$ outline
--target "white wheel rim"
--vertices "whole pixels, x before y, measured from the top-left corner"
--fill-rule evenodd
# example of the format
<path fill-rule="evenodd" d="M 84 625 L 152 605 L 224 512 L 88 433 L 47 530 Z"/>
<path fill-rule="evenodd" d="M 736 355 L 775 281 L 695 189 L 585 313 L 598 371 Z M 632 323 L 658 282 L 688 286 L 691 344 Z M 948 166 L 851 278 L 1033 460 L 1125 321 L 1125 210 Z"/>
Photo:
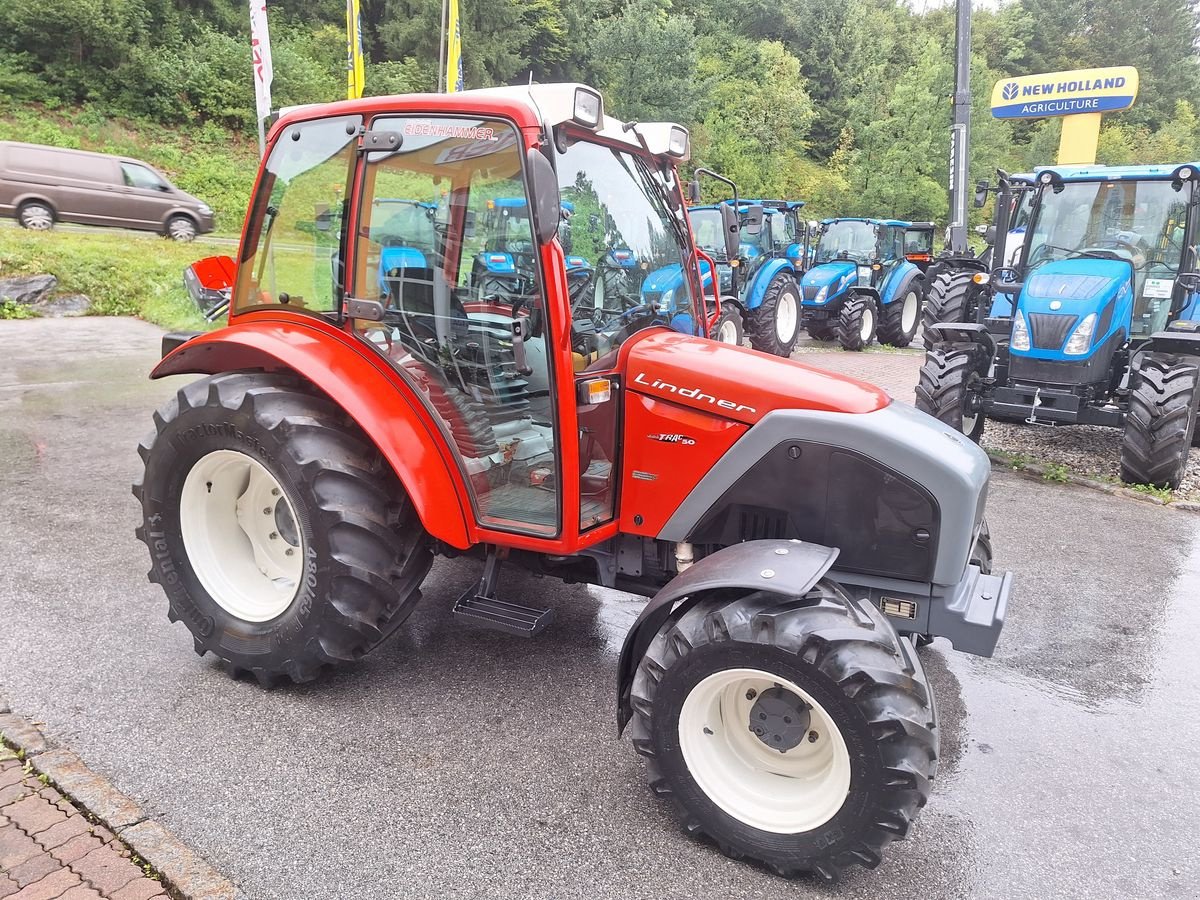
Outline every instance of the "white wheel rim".
<path fill-rule="evenodd" d="M 303 539 L 294 508 L 277 479 L 259 462 L 236 450 L 215 450 L 197 461 L 185 479 L 180 500 L 181 534 L 189 562 L 201 584 L 214 601 L 232 615 L 247 622 L 265 622 L 282 614 L 296 597 L 301 581 L 305 557 Z"/>
<path fill-rule="evenodd" d="M 678 725 L 681 752 L 692 778 L 714 804 L 744 824 L 770 833 L 793 834 L 808 832 L 828 822 L 842 808 L 850 788 L 851 766 L 844 738 L 822 706 L 792 682 L 758 669 L 739 668 L 720 671 L 707 676 L 690 691 L 681 708 Z M 771 748 L 749 730 L 750 715 L 758 695 L 776 685 L 792 693 L 810 707 L 809 733 L 818 735 L 816 741 L 805 740 L 783 753 Z"/>
<path fill-rule="evenodd" d="M 916 291 L 910 290 L 905 296 L 901 313 L 901 331 L 906 334 L 915 329 L 918 309 L 918 297 Z"/>
<path fill-rule="evenodd" d="M 798 312 L 795 297 L 790 293 L 784 293 L 778 300 L 776 311 L 776 325 L 777 337 L 780 343 L 786 344 L 791 341 L 796 331 L 798 319 Z"/>
<path fill-rule="evenodd" d="M 864 309 L 862 317 L 861 331 L 860 336 L 864 343 L 869 343 L 874 335 L 875 329 L 874 310 L 869 306 Z"/>
<path fill-rule="evenodd" d="M 969 414 L 964 410 L 962 417 L 963 433 L 969 435 L 973 433 L 978 424 L 980 413 Z"/>
<path fill-rule="evenodd" d="M 174 219 L 169 226 L 169 234 L 173 239 L 186 241 L 194 239 L 195 234 L 195 229 L 190 223 L 180 219 Z"/>
<path fill-rule="evenodd" d="M 52 215 L 46 207 L 40 206 L 31 206 L 22 211 L 21 216 L 22 223 L 28 228 L 32 230 L 47 230 L 52 226 L 53 220 Z"/>
<path fill-rule="evenodd" d="M 718 332 L 718 340 L 725 343 L 732 344 L 738 343 L 737 336 L 737 329 L 735 323 L 730 320 L 724 320 L 721 325 Z"/>

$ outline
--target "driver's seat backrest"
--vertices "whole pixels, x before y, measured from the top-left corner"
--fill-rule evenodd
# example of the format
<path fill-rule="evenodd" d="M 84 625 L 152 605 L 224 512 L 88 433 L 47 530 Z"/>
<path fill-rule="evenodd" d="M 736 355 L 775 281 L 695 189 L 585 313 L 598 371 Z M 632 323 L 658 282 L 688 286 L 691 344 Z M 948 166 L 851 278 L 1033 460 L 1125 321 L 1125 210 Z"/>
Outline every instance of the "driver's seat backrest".
<path fill-rule="evenodd" d="M 438 335 L 435 278 L 443 277 L 432 267 L 394 267 L 386 272 L 385 282 L 393 307 L 400 313 L 406 328 L 414 337 L 423 340 Z M 452 337 L 460 338 L 466 335 L 468 330 L 468 317 L 463 305 L 450 286 L 446 286 L 450 301 L 449 332 Z"/>

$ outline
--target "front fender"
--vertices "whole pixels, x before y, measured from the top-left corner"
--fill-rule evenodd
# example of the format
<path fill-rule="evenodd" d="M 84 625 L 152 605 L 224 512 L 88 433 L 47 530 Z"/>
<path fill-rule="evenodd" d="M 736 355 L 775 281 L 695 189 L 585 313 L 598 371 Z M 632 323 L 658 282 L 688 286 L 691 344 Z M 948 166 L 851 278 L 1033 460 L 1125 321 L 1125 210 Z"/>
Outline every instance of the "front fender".
<path fill-rule="evenodd" d="M 749 310 L 753 310 L 760 306 L 769 285 L 779 273 L 786 272 L 794 277 L 795 270 L 789 260 L 782 258 L 778 258 L 770 260 L 761 266 L 756 273 L 748 291 L 745 295 L 745 307 Z"/>
<path fill-rule="evenodd" d="M 618 667 L 618 735 L 631 718 L 630 693 L 638 664 L 654 638 L 676 610 L 682 611 L 702 595 L 718 589 L 741 589 L 747 592 L 765 590 L 791 597 L 801 597 L 830 569 L 839 553 L 838 549 L 796 540 L 757 540 L 731 545 L 701 559 L 669 582 L 646 605 L 625 638 Z"/>
<path fill-rule="evenodd" d="M 446 440 L 411 387 L 382 360 L 373 357 L 349 334 L 315 318 L 312 323 L 256 316 L 250 320 L 192 338 L 176 347 L 152 370 L 151 379 L 180 374 L 211 374 L 246 369 L 295 372 L 326 394 L 358 424 L 396 472 L 428 534 L 457 548 L 466 549 L 470 543 L 464 512 L 463 489 L 452 460 L 446 459 Z"/>
<path fill-rule="evenodd" d="M 917 266 L 910 262 L 904 261 L 897 266 L 890 274 L 881 292 L 881 302 L 886 305 L 903 296 L 910 284 L 916 280 L 923 280 L 923 276 Z"/>

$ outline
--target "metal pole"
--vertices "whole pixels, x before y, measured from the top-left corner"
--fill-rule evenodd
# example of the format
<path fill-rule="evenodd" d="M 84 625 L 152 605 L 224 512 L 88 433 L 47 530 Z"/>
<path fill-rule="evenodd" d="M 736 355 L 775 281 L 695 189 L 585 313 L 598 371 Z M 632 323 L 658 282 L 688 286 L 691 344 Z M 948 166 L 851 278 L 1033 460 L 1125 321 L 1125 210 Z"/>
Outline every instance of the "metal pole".
<path fill-rule="evenodd" d="M 438 85 L 437 89 L 439 93 L 444 91 L 444 83 L 446 64 L 445 54 L 446 50 L 448 7 L 448 0 L 442 0 L 439 57 Z"/>
<path fill-rule="evenodd" d="M 258 132 L 260 151 L 260 160 L 265 154 L 265 127 L 263 118 L 258 118 Z"/>
<path fill-rule="evenodd" d="M 955 89 L 953 104 L 953 121 L 951 137 L 950 180 L 950 211 L 949 246 L 952 253 L 965 253 L 968 247 L 967 238 L 968 228 L 967 195 L 970 134 L 971 93 L 970 88 L 971 0 L 957 0 L 956 18 Z"/>

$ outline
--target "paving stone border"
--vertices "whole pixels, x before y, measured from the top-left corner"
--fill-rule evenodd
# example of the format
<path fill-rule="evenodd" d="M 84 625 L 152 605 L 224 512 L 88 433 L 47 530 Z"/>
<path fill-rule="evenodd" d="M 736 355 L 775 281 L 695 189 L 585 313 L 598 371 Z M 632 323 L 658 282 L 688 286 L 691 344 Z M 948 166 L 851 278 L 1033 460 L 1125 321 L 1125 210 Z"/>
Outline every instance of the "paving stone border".
<path fill-rule="evenodd" d="M 0 760 L 6 755 L 6 746 L 48 784 L 48 791 L 66 797 L 92 824 L 90 838 L 100 837 L 95 844 L 112 849 L 111 858 L 89 860 L 95 871 L 88 880 L 97 887 L 105 879 L 107 869 L 127 864 L 130 851 L 153 868 L 160 878 L 162 887 L 176 900 L 244 900 L 244 894 L 161 824 L 151 819 L 137 803 L 116 789 L 107 779 L 90 770 L 74 752 L 53 745 L 32 721 L 11 711 L 7 702 L 0 696 Z M 53 811 L 30 809 L 29 815 L 65 816 L 63 807 L 54 807 L 51 797 L 43 797 Z M 61 876 L 65 887 L 46 896 L 60 897 L 63 890 L 74 892 L 75 888 L 65 882 L 76 875 Z M 46 829 L 67 827 L 67 821 L 49 823 Z M 68 837 L 66 843 L 89 836 L 83 832 Z M 108 895 L 79 893 L 79 897 Z"/>

